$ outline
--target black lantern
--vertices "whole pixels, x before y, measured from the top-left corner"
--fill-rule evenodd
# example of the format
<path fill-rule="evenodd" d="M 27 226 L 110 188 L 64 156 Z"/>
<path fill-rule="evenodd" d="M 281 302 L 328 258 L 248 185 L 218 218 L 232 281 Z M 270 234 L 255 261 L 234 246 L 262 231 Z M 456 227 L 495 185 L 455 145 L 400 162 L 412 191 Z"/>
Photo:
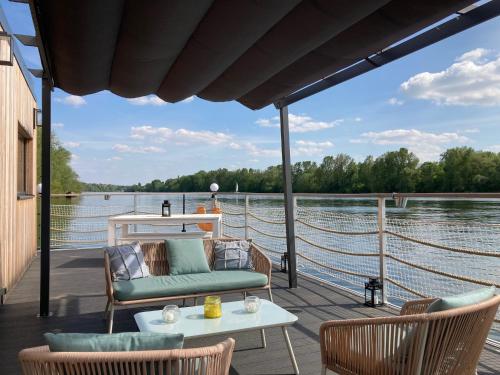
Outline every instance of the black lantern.
<path fill-rule="evenodd" d="M 287 265 L 288 257 L 288 253 L 285 252 L 281 257 L 281 272 L 286 273 L 287 271 Z"/>
<path fill-rule="evenodd" d="M 170 217 L 171 215 L 171 205 L 168 200 L 164 200 L 162 204 L 162 216 Z"/>
<path fill-rule="evenodd" d="M 375 277 L 370 277 L 368 282 L 365 282 L 365 305 L 371 307 L 384 306 L 383 293 L 383 284 L 380 279 L 381 278 Z"/>

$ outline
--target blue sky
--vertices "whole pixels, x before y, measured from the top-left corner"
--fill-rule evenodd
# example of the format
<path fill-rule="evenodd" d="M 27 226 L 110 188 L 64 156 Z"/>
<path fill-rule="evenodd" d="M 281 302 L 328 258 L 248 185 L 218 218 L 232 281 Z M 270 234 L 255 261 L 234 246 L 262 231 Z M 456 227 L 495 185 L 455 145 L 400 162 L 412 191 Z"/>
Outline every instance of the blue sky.
<path fill-rule="evenodd" d="M 293 105 L 289 108 L 291 129 L 292 161 L 313 160 L 320 162 L 324 156 L 346 153 L 361 161 L 368 155 L 378 156 L 386 151 L 406 147 L 417 154 L 421 161 L 436 160 L 446 148 L 466 145 L 478 149 L 500 151 L 499 125 L 500 120 L 500 17 L 395 62 Z M 258 111 L 252 111 L 237 103 L 210 103 L 195 97 L 178 104 L 166 104 L 154 97 L 125 100 L 106 91 L 83 97 L 74 97 L 56 88 L 53 97 L 53 128 L 58 138 L 74 154 L 72 164 L 83 181 L 122 184 L 145 182 L 158 178 L 162 180 L 184 174 L 224 167 L 231 169 L 246 167 L 263 168 L 280 162 L 280 138 L 276 120 L 277 112 L 272 105 Z M 34 34 L 27 5 L 0 0 L 14 33 Z M 40 65 L 37 50 L 23 46 L 22 51 L 26 64 L 32 68 Z"/>

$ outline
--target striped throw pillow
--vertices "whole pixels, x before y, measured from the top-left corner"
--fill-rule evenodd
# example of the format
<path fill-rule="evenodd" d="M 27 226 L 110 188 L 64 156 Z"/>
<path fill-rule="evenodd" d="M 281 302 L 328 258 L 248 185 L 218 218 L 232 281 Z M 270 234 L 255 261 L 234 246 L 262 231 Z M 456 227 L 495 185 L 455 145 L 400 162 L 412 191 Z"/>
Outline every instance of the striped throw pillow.
<path fill-rule="evenodd" d="M 105 250 L 109 256 L 111 273 L 112 273 L 114 281 L 123 280 L 131 280 L 139 278 L 149 277 L 150 273 L 149 269 L 145 262 L 142 250 L 138 242 L 133 242 L 135 243 L 120 245 L 118 246 L 106 247 Z"/>

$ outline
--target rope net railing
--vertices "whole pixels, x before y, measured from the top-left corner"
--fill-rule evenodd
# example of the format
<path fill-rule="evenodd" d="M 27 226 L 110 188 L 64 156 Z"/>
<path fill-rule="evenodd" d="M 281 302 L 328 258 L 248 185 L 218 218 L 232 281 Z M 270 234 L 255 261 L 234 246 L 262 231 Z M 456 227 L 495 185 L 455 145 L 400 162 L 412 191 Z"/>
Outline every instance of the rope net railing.
<path fill-rule="evenodd" d="M 385 289 L 389 302 L 401 306 L 405 301 L 423 297 L 436 297 L 456 294 L 487 285 L 495 285 L 500 293 L 500 224 L 474 221 L 474 216 L 462 221 L 433 214 L 428 212 L 424 215 L 405 215 L 404 210 L 388 209 L 384 219 L 385 225 L 384 237 Z M 299 273 L 348 289 L 356 293 L 363 293 L 364 283 L 369 276 L 380 276 L 380 232 L 376 202 L 361 205 L 355 209 L 350 206 L 333 204 L 333 200 L 320 200 L 300 198 L 295 207 L 295 238 L 297 258 L 297 269 Z M 223 235 L 236 238 L 249 238 L 278 265 L 286 249 L 285 217 L 282 198 L 265 198 L 249 195 L 247 199 L 241 197 L 219 197 L 219 206 L 222 212 Z M 52 205 L 51 242 L 55 248 L 96 247 L 105 245 L 107 237 L 107 220 L 109 216 L 133 212 L 159 214 L 161 209 L 159 203 L 140 198 L 135 203 L 130 201 L 116 205 L 113 196 L 110 202 L 94 206 L 80 205 Z M 210 202 L 208 197 L 186 197 L 186 213 L 193 213 L 200 204 L 209 207 Z M 182 194 L 174 197 L 169 196 L 174 213 L 182 213 Z M 135 229 L 144 232 L 166 231 L 164 227 L 142 226 Z M 500 341 L 500 313 L 491 336 Z M 186 231 L 198 230 L 197 225 L 186 225 Z M 179 231 L 178 226 L 166 230 Z"/>

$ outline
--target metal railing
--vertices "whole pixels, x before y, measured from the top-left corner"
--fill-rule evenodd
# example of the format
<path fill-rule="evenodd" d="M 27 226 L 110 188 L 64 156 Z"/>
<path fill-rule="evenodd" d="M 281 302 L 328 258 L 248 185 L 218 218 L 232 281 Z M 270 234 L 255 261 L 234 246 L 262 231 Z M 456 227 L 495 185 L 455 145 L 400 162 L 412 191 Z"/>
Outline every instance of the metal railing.
<path fill-rule="evenodd" d="M 293 201 L 295 217 L 295 235 L 298 273 L 338 286 L 360 295 L 367 277 L 379 276 L 384 282 L 384 300 L 395 305 L 401 305 L 404 301 L 421 297 L 434 297 L 453 294 L 485 285 L 494 285 L 500 289 L 500 194 L 295 194 Z M 77 198 L 80 202 L 52 205 L 52 244 L 59 247 L 93 247 L 106 244 L 106 217 L 123 213 L 159 213 L 161 199 L 171 199 L 175 211 L 180 212 L 182 193 L 86 193 Z M 282 194 L 254 194 L 235 193 L 218 195 L 223 214 L 223 229 L 226 236 L 250 238 L 278 264 L 286 248 L 285 221 Z M 404 215 L 406 211 L 393 206 L 394 199 L 399 203 L 409 200 L 410 204 L 428 200 L 478 202 L 492 208 L 487 220 L 478 213 L 473 212 L 467 220 L 452 218 L 445 211 L 442 215 L 426 214 L 425 206 L 418 215 Z M 186 212 L 194 212 L 197 205 L 210 202 L 210 193 L 186 193 Z M 491 338 L 500 339 L 500 320 L 497 319 Z M 356 204 L 359 209 L 351 210 Z"/>

